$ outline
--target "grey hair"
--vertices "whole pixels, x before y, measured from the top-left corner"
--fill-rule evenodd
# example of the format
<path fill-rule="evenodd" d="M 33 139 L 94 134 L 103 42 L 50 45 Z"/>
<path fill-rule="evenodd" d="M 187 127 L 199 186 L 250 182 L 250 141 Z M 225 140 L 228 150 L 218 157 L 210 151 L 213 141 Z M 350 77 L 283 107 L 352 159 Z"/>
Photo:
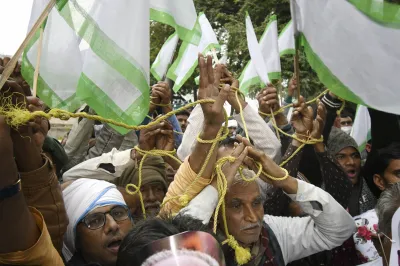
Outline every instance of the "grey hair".
<path fill-rule="evenodd" d="M 387 235 L 389 235 L 391 232 L 392 217 L 400 206 L 400 182 L 392 185 L 382 193 L 378 201 L 375 209 L 379 220 L 378 225 L 380 231 Z"/>
<path fill-rule="evenodd" d="M 171 257 L 172 256 L 190 256 L 195 257 L 200 259 L 206 263 L 211 266 L 218 266 L 219 264 L 214 258 L 207 254 L 199 251 L 189 250 L 183 249 L 181 250 L 174 250 L 176 251 L 168 250 L 164 250 L 153 255 L 147 259 L 146 260 L 142 265 L 143 266 L 151 266 L 162 261 Z"/>
<path fill-rule="evenodd" d="M 256 180 L 255 180 L 258 185 L 263 202 L 266 200 L 267 196 L 266 192 L 273 187 L 273 186 L 265 182 L 261 179 L 260 178 L 256 178 Z M 232 185 L 236 185 L 238 184 L 242 186 L 246 186 L 250 183 L 244 180 L 243 180 L 239 172 L 237 172 L 234 178 Z M 249 179 L 253 178 L 256 174 L 255 172 L 246 168 L 245 167 L 242 171 L 243 176 L 247 179 Z"/>

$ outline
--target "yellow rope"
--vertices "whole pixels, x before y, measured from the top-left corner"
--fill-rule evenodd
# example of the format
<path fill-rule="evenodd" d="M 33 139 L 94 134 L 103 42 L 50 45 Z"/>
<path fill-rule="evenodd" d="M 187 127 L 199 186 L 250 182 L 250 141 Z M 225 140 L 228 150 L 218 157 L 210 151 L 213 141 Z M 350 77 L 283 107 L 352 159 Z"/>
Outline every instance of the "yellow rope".
<path fill-rule="evenodd" d="M 156 105 L 154 106 L 165 107 L 169 107 L 172 105 L 168 104 L 164 104 L 151 102 L 151 104 Z"/>
<path fill-rule="evenodd" d="M 84 118 L 92 120 L 96 120 L 101 122 L 111 124 L 120 127 L 136 131 L 149 128 L 165 120 L 173 115 L 182 111 L 190 108 L 198 104 L 209 103 L 214 103 L 215 101 L 211 99 L 205 99 L 203 100 L 199 100 L 163 115 L 152 121 L 149 124 L 136 126 L 130 125 L 111 119 L 104 118 L 100 116 L 96 115 L 92 115 L 82 112 L 77 113 L 73 113 L 59 109 L 52 109 L 47 113 L 40 111 L 30 112 L 27 110 L 23 110 L 21 107 L 9 105 L 5 108 L 0 106 L 0 115 L 3 115 L 6 119 L 7 123 L 14 128 L 16 128 L 20 125 L 26 124 L 30 120 L 34 119 L 38 117 L 43 117 L 47 119 L 56 118 L 63 120 L 68 120 L 71 118 Z"/>
<path fill-rule="evenodd" d="M 132 130 L 142 130 L 153 126 L 165 120 L 173 115 L 198 104 L 207 103 L 214 103 L 215 101 L 211 99 L 199 100 L 163 115 L 146 125 L 132 126 L 124 123 L 101 117 L 97 115 L 90 115 L 86 113 L 73 113 L 58 109 L 53 109 L 46 113 L 41 111 L 31 112 L 22 109 L 22 105 L 18 106 L 13 106 L 10 104 L 5 104 L 5 108 L 0 106 L 0 115 L 4 115 L 8 124 L 13 127 L 17 127 L 37 117 L 44 117 L 48 119 L 53 117 L 63 120 L 67 120 L 70 118 L 85 118 L 99 121 Z M 226 221 L 224 197 L 227 191 L 227 183 L 226 178 L 222 170 L 223 165 L 227 162 L 234 162 L 234 157 L 228 156 L 217 161 L 215 168 L 217 181 L 219 200 L 214 216 L 214 232 L 216 229 L 216 223 L 219 211 L 221 208 L 225 233 L 227 238 L 224 242 L 234 249 L 236 260 L 239 265 L 247 263 L 251 258 L 250 250 L 240 246 L 233 236 L 229 234 Z M 226 138 L 229 132 L 227 127 L 228 123 L 228 117 L 224 109 L 225 124 L 219 131 L 215 139 L 211 140 L 202 140 L 198 135 L 197 140 L 199 143 L 212 144 L 209 152 L 201 169 L 194 180 L 185 190 L 184 194 L 169 198 L 165 198 L 161 206 L 165 205 L 168 201 L 178 198 L 182 206 L 186 206 L 190 199 L 187 193 L 202 175 L 218 143 Z M 146 217 L 143 199 L 140 189 L 142 180 L 142 169 L 145 158 L 150 155 L 157 156 L 155 155 L 168 156 L 181 163 L 174 155 L 176 151 L 163 151 L 159 150 L 145 151 L 135 146 L 136 151 L 140 153 L 143 157 L 139 165 L 139 176 L 138 185 L 130 184 L 126 186 L 126 192 L 132 195 L 138 193 L 141 203 L 143 217 Z M 289 158 L 280 164 L 280 167 L 284 165 L 290 160 L 307 144 L 313 144 L 324 141 L 321 139 L 311 139 L 303 140 L 294 135 L 287 134 L 275 125 L 274 126 L 279 132 L 298 141 L 302 144 Z M 242 179 L 248 182 L 253 181 L 262 174 L 273 180 L 283 180 L 289 177 L 287 170 L 282 168 L 286 175 L 280 178 L 274 177 L 264 172 L 260 163 L 256 162 L 258 169 L 257 174 L 252 178 L 248 179 L 243 176 L 242 172 L 242 168 L 238 168 Z M 247 139 L 248 137 L 247 127 L 243 114 L 243 109 L 238 97 L 241 92 L 237 88 L 233 88 L 239 105 L 241 118 Z M 276 114 L 294 105 L 292 104 L 281 108 L 273 114 Z M 322 95 L 327 92 L 325 91 L 314 99 L 306 103 L 308 104 L 314 102 Z M 345 107 L 343 103 L 341 110 Z"/>
<path fill-rule="evenodd" d="M 328 92 L 329 90 L 327 89 L 321 93 L 313 99 L 309 101 L 306 102 L 306 106 L 307 105 L 316 101 L 322 96 Z M 278 110 L 273 113 L 274 115 L 274 116 L 278 114 L 283 112 L 284 110 L 288 108 L 293 107 L 294 104 L 292 103 L 282 107 Z M 267 113 L 266 113 L 259 111 L 259 114 L 263 116 L 271 117 L 271 114 Z"/>

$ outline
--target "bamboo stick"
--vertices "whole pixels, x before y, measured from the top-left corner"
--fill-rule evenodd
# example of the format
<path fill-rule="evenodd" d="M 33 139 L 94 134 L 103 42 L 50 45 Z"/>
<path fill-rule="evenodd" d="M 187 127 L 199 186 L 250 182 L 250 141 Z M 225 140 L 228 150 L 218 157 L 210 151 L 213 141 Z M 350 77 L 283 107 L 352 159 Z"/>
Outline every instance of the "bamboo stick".
<path fill-rule="evenodd" d="M 33 87 L 33 97 L 36 97 L 37 93 L 37 84 L 39 73 L 41 57 L 42 52 L 43 40 L 43 27 L 41 27 L 40 30 L 40 36 L 38 46 L 37 57 L 35 70 L 34 74 Z"/>

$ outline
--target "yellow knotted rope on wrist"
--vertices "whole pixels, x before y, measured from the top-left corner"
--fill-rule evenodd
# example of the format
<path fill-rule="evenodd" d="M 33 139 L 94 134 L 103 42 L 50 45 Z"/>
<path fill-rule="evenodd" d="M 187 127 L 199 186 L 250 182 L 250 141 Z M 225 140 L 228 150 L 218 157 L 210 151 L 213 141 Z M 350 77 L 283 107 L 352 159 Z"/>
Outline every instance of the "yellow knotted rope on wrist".
<path fill-rule="evenodd" d="M 178 199 L 180 205 L 183 207 L 187 206 L 187 205 L 191 199 L 190 198 L 188 194 L 188 192 L 198 180 L 198 179 L 202 177 L 203 173 L 205 170 L 211 157 L 213 154 L 219 142 L 223 140 L 228 136 L 229 132 L 228 127 L 227 129 L 228 120 L 228 116 L 225 110 L 223 108 L 225 120 L 225 125 L 219 129 L 219 130 L 215 138 L 211 140 L 204 140 L 200 138 L 200 133 L 197 137 L 197 141 L 200 143 L 205 144 L 211 144 L 210 150 L 199 172 L 196 176 L 195 180 L 186 188 L 184 193 L 182 195 L 178 195 L 173 197 L 165 198 L 161 206 L 162 207 L 163 206 L 168 202 L 175 199 Z"/>

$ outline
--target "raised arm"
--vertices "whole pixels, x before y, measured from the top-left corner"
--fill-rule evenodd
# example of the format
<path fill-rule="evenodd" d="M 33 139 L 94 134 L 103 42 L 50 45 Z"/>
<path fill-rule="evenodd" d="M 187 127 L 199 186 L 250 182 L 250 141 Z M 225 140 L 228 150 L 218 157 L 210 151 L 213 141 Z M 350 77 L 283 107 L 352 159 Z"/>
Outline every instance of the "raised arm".
<path fill-rule="evenodd" d="M 11 133 L 4 117 L 0 117 L 0 151 L 1 157 L 0 166 L 2 170 L 0 181 L 0 210 L 2 218 L 0 222 L 1 226 L 0 255 L 0 264 L 11 264 L 36 265 L 63 265 L 62 260 L 53 246 L 46 225 L 47 221 L 58 228 L 60 220 L 55 221 L 49 215 L 56 216 L 60 214 L 52 208 L 53 201 L 49 200 L 52 196 L 48 194 L 54 187 L 50 188 L 49 183 L 54 182 L 58 185 L 57 179 L 53 173 L 53 181 L 48 181 L 49 175 L 41 176 L 40 168 L 49 166 L 40 154 L 40 139 L 35 134 L 32 128 L 40 130 L 40 126 L 30 121 L 28 125 L 20 126 L 18 132 Z M 24 108 L 26 102 L 19 85 L 14 82 L 7 82 L 5 87 L 9 87 L 5 96 L 12 96 L 13 104 Z M 25 188 L 33 184 L 37 191 L 36 199 L 32 203 L 33 207 L 48 209 L 45 224 L 42 214 L 35 208 L 29 208 L 25 198 L 32 196 L 21 192 L 21 182 Z M 32 173 L 39 170 L 38 175 L 25 176 L 20 172 Z M 30 140 L 26 143 L 22 136 Z M 58 240 L 63 237 L 57 234 Z M 23 177 L 26 181 L 21 181 Z"/>
<path fill-rule="evenodd" d="M 190 200 L 202 191 L 206 184 L 210 182 L 213 171 L 217 153 L 217 147 L 211 152 L 212 144 L 197 141 L 192 152 L 178 170 L 174 180 L 169 187 L 166 197 L 167 202 L 163 207 L 162 212 L 171 212 L 175 214 L 183 207 L 181 202 L 176 197 L 182 195 L 186 190 L 186 195 Z M 213 103 L 202 103 L 201 108 L 204 115 L 204 121 L 202 130 L 199 136 L 200 139 L 207 142 L 215 139 L 220 131 L 221 127 L 225 120 L 224 115 L 224 110 L 223 106 L 228 96 L 231 87 L 227 85 L 219 91 L 218 87 L 220 78 L 217 74 L 214 78 L 214 71 L 212 65 L 212 58 L 209 56 L 206 63 L 204 56 L 199 55 L 200 77 L 200 85 L 198 95 L 198 99 L 202 100 L 206 100 L 210 99 L 216 101 Z M 187 192 L 187 186 L 190 186 L 190 190 Z M 209 162 L 206 164 L 206 158 Z M 201 174 L 199 178 L 196 177 Z M 195 182 L 196 178 L 198 182 Z"/>

